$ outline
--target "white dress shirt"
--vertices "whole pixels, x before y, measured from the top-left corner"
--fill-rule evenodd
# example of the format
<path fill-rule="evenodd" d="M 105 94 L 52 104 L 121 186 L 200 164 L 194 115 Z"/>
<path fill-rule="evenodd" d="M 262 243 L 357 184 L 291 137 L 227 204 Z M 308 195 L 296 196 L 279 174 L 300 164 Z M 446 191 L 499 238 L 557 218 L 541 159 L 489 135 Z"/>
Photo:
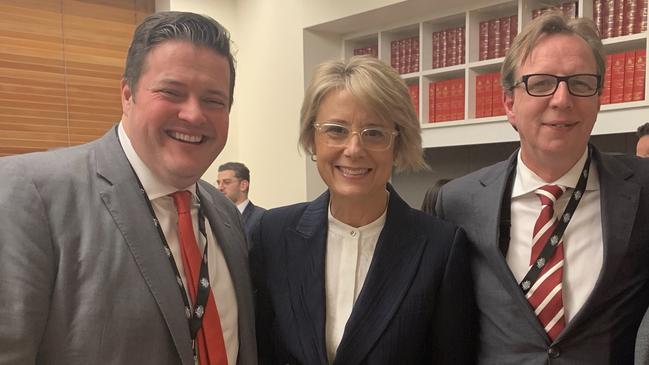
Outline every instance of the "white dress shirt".
<path fill-rule="evenodd" d="M 594 288 L 602 267 L 603 257 L 603 248 L 599 180 L 595 163 L 591 161 L 586 190 L 563 236 L 564 256 L 562 295 L 566 322 L 570 321 L 581 308 Z M 574 166 L 564 175 L 555 181 L 550 183 L 544 181 L 522 163 L 519 151 L 516 175 L 512 191 L 511 210 L 511 238 L 507 256 L 507 262 L 516 280 L 520 283 L 529 270 L 532 244 L 532 231 L 541 209 L 541 203 L 534 191 L 543 185 L 554 184 L 567 187 L 566 191 L 554 205 L 555 217 L 562 214 L 575 188 L 587 156 L 587 149 Z"/>
<path fill-rule="evenodd" d="M 249 203 L 249 199 L 247 199 L 241 203 L 236 205 L 238 210 L 242 214 Z"/>
<path fill-rule="evenodd" d="M 173 256 L 186 290 L 188 286 L 183 269 L 183 263 L 177 229 L 178 216 L 173 199 L 169 195 L 178 190 L 161 182 L 137 155 L 121 123 L 118 127 L 119 140 L 126 155 L 147 194 Z M 210 244 L 208 250 L 208 267 L 211 287 L 218 310 L 220 320 L 227 353 L 228 364 L 236 364 L 239 346 L 238 335 L 238 310 L 234 286 L 222 251 L 213 234 L 208 220 L 205 219 L 207 239 Z M 197 241 L 201 252 L 204 250 L 205 241 L 198 229 L 198 210 L 199 202 L 196 193 L 196 184 L 183 189 L 192 192 L 192 201 L 191 214 Z M 191 303 L 194 299 L 187 295 Z M 177 286 L 176 282 L 168 285 Z"/>
<path fill-rule="evenodd" d="M 362 288 L 370 266 L 379 236 L 384 226 L 387 208 L 380 217 L 367 225 L 357 228 L 348 225 L 334 218 L 329 207 L 328 218 L 328 230 L 326 256 L 326 278 L 325 282 L 326 294 L 326 343 L 328 362 L 332 364 L 338 347 L 342 338 L 345 326 L 350 316 L 354 304 Z"/>

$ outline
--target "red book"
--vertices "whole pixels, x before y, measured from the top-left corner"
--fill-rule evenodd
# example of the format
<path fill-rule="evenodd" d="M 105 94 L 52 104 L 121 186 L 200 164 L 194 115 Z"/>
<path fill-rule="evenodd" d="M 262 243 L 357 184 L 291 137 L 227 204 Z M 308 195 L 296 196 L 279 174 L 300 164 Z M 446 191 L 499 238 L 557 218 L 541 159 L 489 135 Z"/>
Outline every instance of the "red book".
<path fill-rule="evenodd" d="M 598 29 L 600 33 L 601 38 L 606 38 L 604 37 L 603 18 L 603 0 L 594 0 L 593 3 L 593 20 L 597 26 Z"/>
<path fill-rule="evenodd" d="M 484 103 L 484 116 L 489 117 L 493 115 L 492 103 L 493 91 L 493 77 L 491 73 L 487 74 L 484 74 Z"/>
<path fill-rule="evenodd" d="M 419 61 L 420 51 L 419 38 L 417 37 L 413 37 L 412 40 L 412 44 L 411 63 L 410 72 L 418 72 L 419 70 Z"/>
<path fill-rule="evenodd" d="M 431 123 L 435 122 L 435 109 L 436 105 L 435 96 L 435 83 L 432 82 L 428 84 L 428 106 L 429 110 L 428 115 L 428 122 Z"/>
<path fill-rule="evenodd" d="M 645 100 L 645 81 L 646 59 L 646 49 L 637 49 L 635 52 L 635 60 L 636 60 L 634 72 L 634 82 L 632 94 L 632 101 Z"/>
<path fill-rule="evenodd" d="M 458 55 L 457 64 L 464 64 L 465 62 L 465 52 L 466 46 L 465 31 L 465 27 L 459 27 L 458 30 L 458 49 L 457 51 Z"/>
<path fill-rule="evenodd" d="M 624 4 L 625 0 L 615 0 L 613 3 L 614 6 L 613 11 L 614 16 L 613 35 L 611 36 L 615 37 L 623 35 L 624 21 Z"/>
<path fill-rule="evenodd" d="M 446 61 L 446 66 L 452 66 L 457 64 L 457 28 L 447 29 L 447 38 Z"/>
<path fill-rule="evenodd" d="M 441 67 L 440 64 L 440 32 L 435 32 L 433 33 L 432 34 L 432 68 L 437 68 Z"/>
<path fill-rule="evenodd" d="M 638 4 L 636 6 L 637 11 L 638 9 L 638 14 L 636 17 L 636 21 L 638 25 L 637 31 L 634 27 L 634 33 L 638 33 L 643 32 L 647 30 L 647 0 L 638 0 Z"/>
<path fill-rule="evenodd" d="M 623 95 L 623 101 L 625 102 L 632 101 L 633 90 L 634 84 L 634 72 L 636 60 L 635 59 L 635 50 L 625 52 L 624 80 Z"/>
<path fill-rule="evenodd" d="M 440 36 L 440 46 L 439 51 L 440 63 L 440 67 L 444 67 L 448 66 L 446 56 L 447 56 L 448 40 L 448 34 L 447 30 L 442 30 Z"/>
<path fill-rule="evenodd" d="M 463 78 L 459 78 L 458 81 L 458 114 L 456 119 L 461 120 L 465 119 L 465 115 L 464 111 L 465 107 L 465 79 Z"/>
<path fill-rule="evenodd" d="M 623 12 L 624 10 L 623 19 L 622 35 L 628 35 L 633 33 L 635 21 L 636 13 L 636 6 L 637 0 L 624 0 Z"/>
<path fill-rule="evenodd" d="M 611 79 L 611 103 L 619 103 L 623 101 L 624 82 L 625 60 L 625 53 L 612 54 Z"/>
<path fill-rule="evenodd" d="M 435 122 L 439 122 L 443 121 L 443 113 L 442 109 L 443 99 L 443 81 L 439 81 L 435 83 Z"/>
<path fill-rule="evenodd" d="M 499 53 L 501 56 L 505 56 L 510 47 L 511 43 L 511 17 L 503 17 L 499 19 L 500 23 L 500 48 Z"/>
<path fill-rule="evenodd" d="M 505 109 L 503 103 L 503 98 L 502 87 L 500 81 L 500 76 L 501 76 L 500 72 L 492 73 L 492 115 L 495 116 L 505 115 Z"/>
<path fill-rule="evenodd" d="M 603 81 L 603 86 L 602 91 L 600 96 L 600 100 L 601 104 L 611 104 L 611 86 L 612 64 L 612 55 L 606 55 L 606 67 L 604 76 Z"/>
<path fill-rule="evenodd" d="M 450 94 L 449 101 L 449 120 L 455 120 L 459 119 L 458 116 L 458 102 L 459 90 L 458 79 L 448 79 L 449 85 Z"/>
<path fill-rule="evenodd" d="M 510 18 L 510 31 L 511 29 L 510 36 L 510 44 L 513 43 L 514 38 L 516 37 L 518 31 L 517 26 L 518 28 L 518 19 L 517 15 L 512 15 Z"/>
<path fill-rule="evenodd" d="M 479 23 L 479 60 L 484 60 L 488 59 L 489 39 L 489 21 L 484 21 Z"/>
<path fill-rule="evenodd" d="M 395 40 L 391 42 L 391 65 L 395 70 L 399 71 L 399 40 Z"/>
<path fill-rule="evenodd" d="M 609 38 L 613 36 L 614 28 L 614 0 L 602 0 L 602 16 L 603 18 L 602 23 L 603 29 L 602 38 Z"/>
<path fill-rule="evenodd" d="M 488 59 L 496 58 L 501 57 L 500 52 L 501 51 L 500 46 L 500 19 L 493 19 L 489 21 L 488 46 Z"/>
<path fill-rule="evenodd" d="M 480 118 L 484 117 L 484 80 L 483 75 L 476 75 L 475 86 L 475 118 Z"/>
<path fill-rule="evenodd" d="M 445 80 L 441 82 L 442 84 L 442 95 L 441 100 L 442 98 L 441 113 L 441 120 L 446 121 L 450 120 L 451 115 L 450 103 L 450 99 L 451 95 L 450 94 L 451 90 L 450 89 L 452 81 L 450 80 Z"/>

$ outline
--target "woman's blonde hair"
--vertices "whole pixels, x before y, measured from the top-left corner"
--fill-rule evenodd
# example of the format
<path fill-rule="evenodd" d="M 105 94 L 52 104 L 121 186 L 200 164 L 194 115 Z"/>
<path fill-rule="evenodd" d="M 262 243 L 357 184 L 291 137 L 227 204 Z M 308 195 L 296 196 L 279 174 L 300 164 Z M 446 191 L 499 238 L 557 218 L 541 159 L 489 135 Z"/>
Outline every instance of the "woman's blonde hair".
<path fill-rule="evenodd" d="M 394 123 L 399 134 L 395 139 L 394 152 L 394 164 L 397 171 L 416 171 L 427 167 L 423 157 L 420 125 L 406 85 L 397 72 L 392 68 L 375 58 L 368 56 L 355 56 L 347 61 L 331 61 L 320 64 L 317 68 L 310 84 L 306 90 L 301 110 L 299 143 L 303 150 L 310 154 L 314 154 L 314 143 L 315 131 L 314 124 L 318 111 L 325 96 L 334 91 L 345 90 L 349 92 L 365 107 L 380 117 L 385 121 Z"/>

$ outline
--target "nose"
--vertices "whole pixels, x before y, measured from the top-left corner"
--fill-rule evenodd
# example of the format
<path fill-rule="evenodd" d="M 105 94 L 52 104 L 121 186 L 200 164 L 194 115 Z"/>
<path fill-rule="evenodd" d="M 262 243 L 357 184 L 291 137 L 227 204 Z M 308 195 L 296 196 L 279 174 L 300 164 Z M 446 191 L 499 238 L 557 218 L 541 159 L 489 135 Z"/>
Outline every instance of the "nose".
<path fill-rule="evenodd" d="M 555 108 L 568 108 L 572 106 L 572 99 L 574 96 L 570 94 L 568 86 L 567 81 L 563 80 L 557 85 L 557 89 L 553 95 L 551 96 L 550 105 Z"/>
<path fill-rule="evenodd" d="M 354 132 L 349 138 L 345 145 L 344 154 L 349 157 L 359 157 L 364 155 L 365 151 L 361 141 L 361 137 L 359 133 Z"/>
<path fill-rule="evenodd" d="M 181 105 L 178 115 L 179 119 L 186 121 L 190 123 L 197 124 L 203 123 L 206 120 L 201 103 L 201 101 L 194 97 L 188 97 Z"/>

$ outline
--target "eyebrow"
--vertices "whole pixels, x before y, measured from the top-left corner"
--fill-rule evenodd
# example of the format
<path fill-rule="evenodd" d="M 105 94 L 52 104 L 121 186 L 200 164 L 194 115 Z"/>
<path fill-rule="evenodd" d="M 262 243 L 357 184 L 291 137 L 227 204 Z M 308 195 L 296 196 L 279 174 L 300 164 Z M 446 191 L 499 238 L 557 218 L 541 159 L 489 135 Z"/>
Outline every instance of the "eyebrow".
<path fill-rule="evenodd" d="M 184 83 L 175 79 L 171 79 L 167 78 L 159 81 L 158 86 L 162 85 L 165 86 L 173 86 L 182 87 L 184 88 L 188 86 Z M 208 89 L 207 92 L 208 95 L 217 95 L 225 98 L 229 98 L 229 93 L 216 89 Z"/>

